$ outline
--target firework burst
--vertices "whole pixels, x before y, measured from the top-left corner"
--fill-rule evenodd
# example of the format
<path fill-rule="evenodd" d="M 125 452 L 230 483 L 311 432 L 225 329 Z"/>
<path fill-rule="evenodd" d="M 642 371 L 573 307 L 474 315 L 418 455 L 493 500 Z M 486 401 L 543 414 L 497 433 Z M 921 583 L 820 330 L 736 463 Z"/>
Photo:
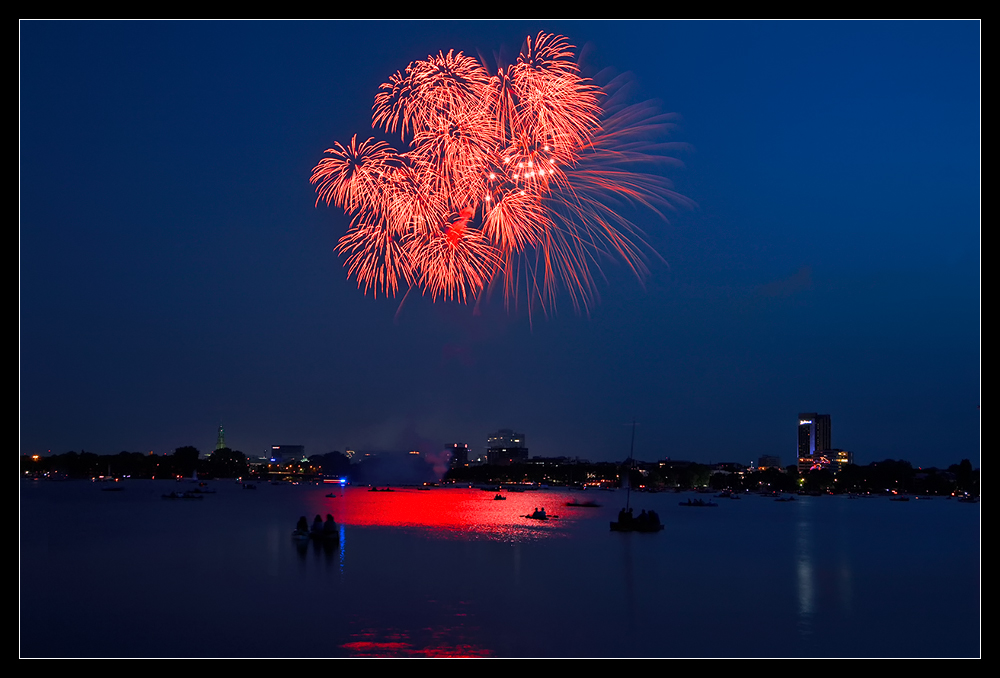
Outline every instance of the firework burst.
<path fill-rule="evenodd" d="M 604 89 L 581 75 L 567 37 L 542 33 L 528 38 L 516 62 L 492 72 L 476 59 L 451 51 L 413 62 L 380 87 L 372 109 L 373 128 L 399 136 L 409 149 L 402 153 L 376 138 L 334 145 L 314 169 L 311 178 L 320 200 L 351 214 L 353 222 L 335 250 L 345 256 L 348 273 L 366 293 L 391 295 L 415 286 L 435 300 L 468 302 L 493 285 L 503 288 L 506 301 L 516 303 L 522 296 L 529 306 L 553 311 L 561 291 L 566 293 L 576 309 L 588 309 L 596 297 L 594 273 L 607 255 L 624 261 L 639 277 L 646 273 L 644 252 L 649 252 L 638 229 L 624 215 L 637 206 L 663 216 L 662 209 L 689 203 L 661 175 L 641 172 L 672 146 L 649 144 L 650 132 L 662 132 L 671 122 L 647 106 L 621 106 L 616 80 Z"/>

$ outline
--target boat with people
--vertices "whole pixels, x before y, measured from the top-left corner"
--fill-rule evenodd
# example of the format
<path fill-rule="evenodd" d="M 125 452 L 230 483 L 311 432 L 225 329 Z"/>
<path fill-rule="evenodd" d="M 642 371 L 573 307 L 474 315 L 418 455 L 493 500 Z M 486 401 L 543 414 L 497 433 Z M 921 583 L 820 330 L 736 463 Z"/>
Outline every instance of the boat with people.
<path fill-rule="evenodd" d="M 633 510 L 630 506 L 631 482 L 631 472 L 633 467 L 635 431 L 636 423 L 633 420 L 631 443 L 626 473 L 627 489 L 626 507 L 619 512 L 618 521 L 610 523 L 610 530 L 617 532 L 633 532 L 650 533 L 662 531 L 664 527 L 655 511 L 642 511 L 639 516 L 634 516 Z"/>
<path fill-rule="evenodd" d="M 200 500 L 204 498 L 203 495 L 188 491 L 178 493 L 173 491 L 168 494 L 161 495 L 161 498 L 170 500 L 179 499 L 196 499 Z"/>
<path fill-rule="evenodd" d="M 305 516 L 301 516 L 298 520 L 295 530 L 292 533 L 292 539 L 299 541 L 307 541 L 310 537 L 309 525 Z"/>
<path fill-rule="evenodd" d="M 525 518 L 536 520 L 545 521 L 551 518 L 555 518 L 558 516 L 550 516 L 546 514 L 544 507 L 540 509 L 536 507 L 532 514 L 522 516 Z"/>
<path fill-rule="evenodd" d="M 679 506 L 696 507 L 716 507 L 719 505 L 716 503 L 711 501 L 707 502 L 701 499 L 689 499 L 685 502 L 679 502 Z"/>
<path fill-rule="evenodd" d="M 504 496 L 498 493 L 494 496 L 493 500 L 505 500 L 508 499 Z"/>
<path fill-rule="evenodd" d="M 619 512 L 618 521 L 610 523 L 611 531 L 626 532 L 657 532 L 665 529 L 658 516 L 655 511 L 649 511 L 643 510 L 638 516 L 634 516 L 631 508 L 623 509 Z"/>
<path fill-rule="evenodd" d="M 293 540 L 303 542 L 311 539 L 318 540 L 330 540 L 339 539 L 339 530 L 332 515 L 328 513 L 324 522 L 319 514 L 315 515 L 311 528 L 305 516 L 301 516 L 297 522 L 295 530 L 293 530 L 292 535 Z"/>

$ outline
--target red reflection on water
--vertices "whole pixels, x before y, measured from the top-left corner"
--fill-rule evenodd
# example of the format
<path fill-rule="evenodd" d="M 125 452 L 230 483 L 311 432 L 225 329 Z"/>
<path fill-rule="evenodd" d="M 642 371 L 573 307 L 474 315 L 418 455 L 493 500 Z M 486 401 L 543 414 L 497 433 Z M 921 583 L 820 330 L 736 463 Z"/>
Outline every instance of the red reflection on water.
<path fill-rule="evenodd" d="M 407 650 L 411 649 L 411 646 L 407 643 L 396 642 L 392 643 L 382 643 L 366 641 L 359 641 L 351 643 L 347 643 L 342 646 L 352 652 L 352 656 L 361 657 L 376 657 L 397 656 Z"/>
<path fill-rule="evenodd" d="M 444 536 L 484 536 L 489 538 L 518 541 L 565 535 L 564 528 L 577 517 L 575 510 L 562 506 L 566 498 L 541 492 L 503 493 L 507 500 L 494 500 L 495 493 L 472 488 L 396 489 L 390 492 L 350 487 L 335 499 L 322 498 L 322 505 L 317 501 L 314 512 L 320 514 L 332 513 L 339 524 L 365 526 L 423 528 Z M 546 521 L 534 520 L 524 517 L 543 507 L 551 518 Z"/>
<path fill-rule="evenodd" d="M 407 643 L 383 643 L 359 641 L 345 644 L 342 647 L 350 651 L 352 657 L 376 657 L 380 658 L 397 657 L 461 658 L 487 657 L 491 656 L 490 651 L 467 645 L 447 646 L 423 648 L 416 648 Z"/>
<path fill-rule="evenodd" d="M 458 658 L 487 657 L 492 655 L 491 651 L 468 643 L 450 644 L 439 639 L 461 636 L 461 629 L 438 628 L 438 629 L 424 629 L 430 632 L 435 642 L 419 647 L 413 643 L 408 633 L 389 630 L 380 639 L 378 630 L 368 628 L 351 636 L 363 639 L 343 644 L 342 647 L 350 652 L 352 657 L 413 657 Z"/>

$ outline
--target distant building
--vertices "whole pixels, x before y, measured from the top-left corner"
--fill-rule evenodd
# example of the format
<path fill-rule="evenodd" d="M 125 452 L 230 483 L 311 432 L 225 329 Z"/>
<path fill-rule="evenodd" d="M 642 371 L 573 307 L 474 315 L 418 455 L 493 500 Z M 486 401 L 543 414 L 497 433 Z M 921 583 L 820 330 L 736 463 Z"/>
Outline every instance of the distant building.
<path fill-rule="evenodd" d="M 830 415 L 814 413 L 800 413 L 798 427 L 798 472 L 802 473 L 812 470 L 825 469 L 837 472 L 849 464 L 853 463 L 853 454 L 848 451 L 832 448 L 832 428 Z"/>
<path fill-rule="evenodd" d="M 834 462 L 840 470 L 849 465 L 854 463 L 853 453 L 842 449 L 832 449 L 828 452 L 831 452 Z"/>
<path fill-rule="evenodd" d="M 524 434 L 515 432 L 510 429 L 502 429 L 489 436 L 487 443 L 487 463 L 493 465 L 507 465 L 528 461 L 528 451 Z"/>
<path fill-rule="evenodd" d="M 810 459 L 810 465 L 804 470 L 829 470 L 834 473 L 838 472 L 848 465 L 853 463 L 853 453 L 839 449 L 830 449 L 817 452 Z"/>
<path fill-rule="evenodd" d="M 449 447 L 450 457 L 450 468 L 461 468 L 469 465 L 469 452 L 467 444 L 455 443 Z"/>
<path fill-rule="evenodd" d="M 220 424 L 218 428 L 217 435 L 217 442 L 215 448 L 215 450 L 223 449 L 227 447 L 225 440 L 225 434 L 224 427 Z"/>
<path fill-rule="evenodd" d="M 271 461 L 279 463 L 289 461 L 296 461 L 305 459 L 305 447 L 302 445 L 272 445 L 271 450 Z"/>
<path fill-rule="evenodd" d="M 758 470 L 763 470 L 769 468 L 776 468 L 782 471 L 780 457 L 775 455 L 763 455 L 758 458 L 757 466 Z"/>

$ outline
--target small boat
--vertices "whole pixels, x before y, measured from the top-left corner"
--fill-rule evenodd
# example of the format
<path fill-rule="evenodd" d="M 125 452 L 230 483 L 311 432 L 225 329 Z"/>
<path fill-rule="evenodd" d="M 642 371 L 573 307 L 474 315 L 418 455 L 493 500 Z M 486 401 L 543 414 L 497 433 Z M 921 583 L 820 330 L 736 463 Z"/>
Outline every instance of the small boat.
<path fill-rule="evenodd" d="M 525 518 L 536 520 L 545 521 L 551 518 L 555 518 L 558 516 L 548 516 L 546 513 L 544 508 L 539 509 L 537 507 L 532 514 L 522 516 Z"/>
<path fill-rule="evenodd" d="M 598 503 L 592 500 L 580 501 L 574 498 L 574 499 L 564 504 L 569 507 L 576 507 L 597 508 L 602 506 Z"/>
<path fill-rule="evenodd" d="M 638 517 L 633 516 L 633 510 L 631 508 L 620 511 L 617 522 L 610 522 L 610 531 L 651 533 L 663 530 L 665 527 L 660 521 L 658 515 L 653 511 L 648 512 L 643 510 Z"/>
<path fill-rule="evenodd" d="M 506 500 L 507 498 L 498 493 L 494 496 L 494 500 Z"/>
<path fill-rule="evenodd" d="M 311 529 L 305 516 L 301 516 L 298 521 L 296 527 L 291 536 L 294 541 L 301 542 L 305 542 L 311 539 L 319 541 L 330 541 L 339 539 L 339 529 L 331 514 L 327 514 L 324 522 L 319 515 L 315 516 Z"/>
<path fill-rule="evenodd" d="M 326 541 L 337 540 L 339 539 L 339 529 L 331 514 L 327 514 L 326 519 L 324 523 L 322 533 L 316 538 L 320 538 Z"/>
<path fill-rule="evenodd" d="M 293 540 L 301 542 L 307 541 L 310 537 L 310 532 L 308 522 L 305 516 L 301 516 L 298 521 L 295 529 L 292 533 Z"/>
<path fill-rule="evenodd" d="M 695 499 L 693 500 L 689 499 L 685 502 L 679 502 L 679 506 L 694 507 L 716 507 L 719 505 L 716 503 L 711 501 L 707 502 L 701 499 Z"/>
<path fill-rule="evenodd" d="M 652 510 L 648 512 L 643 510 L 638 517 L 633 517 L 633 511 L 630 505 L 631 484 L 629 476 L 633 467 L 635 430 L 636 422 L 633 420 L 630 450 L 628 461 L 626 507 L 619 512 L 618 521 L 610 523 L 610 530 L 618 532 L 637 532 L 650 533 L 662 531 L 665 526 L 661 523 L 657 514 Z"/>

